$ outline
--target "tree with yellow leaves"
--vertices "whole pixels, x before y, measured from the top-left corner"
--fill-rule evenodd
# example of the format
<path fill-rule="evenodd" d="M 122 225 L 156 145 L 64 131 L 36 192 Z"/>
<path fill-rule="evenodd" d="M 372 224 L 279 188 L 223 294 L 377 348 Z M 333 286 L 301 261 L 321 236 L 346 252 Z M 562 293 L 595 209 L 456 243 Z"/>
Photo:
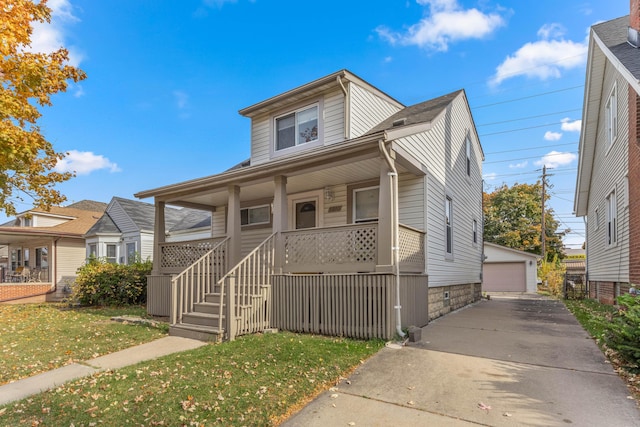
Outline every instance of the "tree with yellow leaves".
<path fill-rule="evenodd" d="M 51 143 L 46 140 L 37 124 L 41 114 L 40 107 L 51 106 L 51 95 L 66 91 L 68 81 L 78 82 L 86 77 L 84 72 L 68 64 L 69 52 L 63 48 L 51 53 L 39 53 L 29 51 L 34 22 L 49 23 L 51 18 L 51 10 L 47 5 L 47 0 L 36 2 L 29 0 L 0 0 L 0 207 L 8 216 L 16 213 L 14 201 L 31 198 L 35 207 L 47 209 L 64 201 L 65 197 L 55 189 L 55 185 L 72 177 L 71 173 L 58 173 L 53 169 L 64 154 L 55 152 Z"/>

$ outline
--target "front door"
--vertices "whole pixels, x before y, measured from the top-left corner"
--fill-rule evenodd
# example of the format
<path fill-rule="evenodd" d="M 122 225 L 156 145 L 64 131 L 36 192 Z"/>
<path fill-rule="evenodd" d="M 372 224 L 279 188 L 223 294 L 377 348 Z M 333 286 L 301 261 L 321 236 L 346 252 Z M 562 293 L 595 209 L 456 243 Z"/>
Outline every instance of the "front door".
<path fill-rule="evenodd" d="M 295 229 L 315 228 L 317 223 L 317 204 L 316 200 L 308 200 L 304 201 L 295 201 Z"/>

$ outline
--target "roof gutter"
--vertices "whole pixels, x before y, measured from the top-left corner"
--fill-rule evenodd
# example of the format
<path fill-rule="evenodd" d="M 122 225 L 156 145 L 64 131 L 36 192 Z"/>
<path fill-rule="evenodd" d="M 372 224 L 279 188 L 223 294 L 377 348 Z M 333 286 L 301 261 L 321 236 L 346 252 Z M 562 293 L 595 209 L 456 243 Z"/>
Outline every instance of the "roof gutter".
<path fill-rule="evenodd" d="M 399 252 L 399 223 L 398 178 L 398 173 L 390 156 L 385 147 L 385 138 L 381 138 L 378 142 L 380 152 L 391 171 L 388 175 L 392 183 L 391 189 L 392 193 L 392 251 L 394 259 L 394 273 L 396 281 L 396 304 L 394 308 L 396 311 L 396 332 L 402 339 L 406 336 L 402 329 L 401 316 L 400 285 Z"/>
<path fill-rule="evenodd" d="M 350 109 L 350 99 L 349 94 L 347 89 L 342 82 L 341 75 L 337 75 L 336 79 L 344 95 L 344 137 L 347 141 L 350 137 L 350 117 L 349 113 Z"/>

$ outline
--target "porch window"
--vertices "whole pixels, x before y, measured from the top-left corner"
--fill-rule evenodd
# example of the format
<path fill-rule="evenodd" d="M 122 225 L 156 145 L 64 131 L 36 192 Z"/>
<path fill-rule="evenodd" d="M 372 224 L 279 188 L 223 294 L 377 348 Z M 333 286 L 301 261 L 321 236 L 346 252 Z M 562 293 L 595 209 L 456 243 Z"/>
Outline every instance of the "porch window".
<path fill-rule="evenodd" d="M 117 246 L 114 244 L 107 244 L 106 247 L 106 261 L 109 263 L 113 263 L 113 264 L 117 263 Z"/>
<path fill-rule="evenodd" d="M 270 205 L 262 205 L 248 208 L 244 208 L 240 210 L 241 218 L 241 225 L 243 226 L 263 224 L 270 224 Z"/>
<path fill-rule="evenodd" d="M 607 245 L 610 246 L 617 244 L 617 207 L 616 194 L 614 190 L 607 198 Z"/>
<path fill-rule="evenodd" d="M 378 219 L 379 187 L 379 186 L 363 188 L 353 190 L 353 199 L 354 203 L 353 216 L 353 222 L 356 223 L 374 221 Z"/>
<path fill-rule="evenodd" d="M 450 197 L 446 197 L 445 206 L 446 244 L 446 255 L 452 255 L 453 238 L 452 233 L 452 204 L 452 200 Z"/>
<path fill-rule="evenodd" d="M 606 131 L 607 141 L 609 145 L 613 144 L 617 136 L 618 127 L 617 106 L 617 85 L 614 84 L 614 86 L 610 94 L 606 104 L 605 109 Z"/>
<path fill-rule="evenodd" d="M 136 259 L 136 244 L 135 242 L 131 242 L 126 244 L 126 246 L 127 264 L 131 264 L 135 263 Z"/>
<path fill-rule="evenodd" d="M 277 118 L 275 119 L 276 135 L 276 150 L 282 150 L 318 140 L 318 105 L 304 108 Z"/>

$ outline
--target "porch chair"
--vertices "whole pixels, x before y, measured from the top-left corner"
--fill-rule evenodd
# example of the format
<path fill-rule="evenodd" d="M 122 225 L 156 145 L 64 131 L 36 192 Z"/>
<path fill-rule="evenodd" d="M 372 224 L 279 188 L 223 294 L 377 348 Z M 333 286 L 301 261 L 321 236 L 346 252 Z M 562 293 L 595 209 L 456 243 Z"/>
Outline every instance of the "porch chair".
<path fill-rule="evenodd" d="M 23 266 L 19 266 L 9 275 L 12 283 L 13 282 L 21 281 L 23 277 L 23 272 L 24 268 Z"/>
<path fill-rule="evenodd" d="M 31 273 L 29 268 L 28 267 L 24 267 L 22 271 L 22 275 L 21 282 L 29 282 L 31 278 Z"/>

